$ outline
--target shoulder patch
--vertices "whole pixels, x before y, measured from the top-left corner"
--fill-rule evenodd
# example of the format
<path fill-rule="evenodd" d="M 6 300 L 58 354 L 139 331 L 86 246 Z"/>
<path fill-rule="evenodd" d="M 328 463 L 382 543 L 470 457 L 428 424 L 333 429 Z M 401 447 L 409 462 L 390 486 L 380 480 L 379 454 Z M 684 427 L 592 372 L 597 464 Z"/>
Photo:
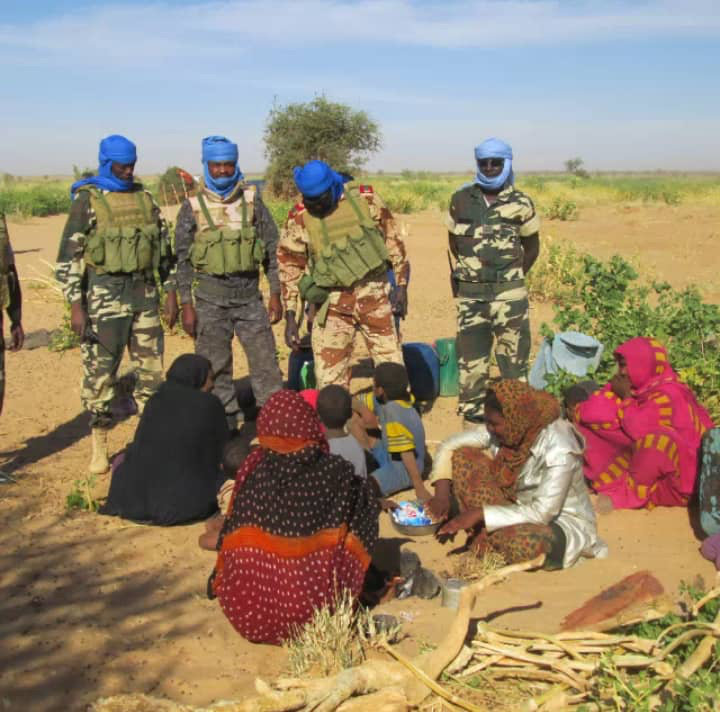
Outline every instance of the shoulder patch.
<path fill-rule="evenodd" d="M 245 187 L 243 191 L 245 199 L 249 202 L 253 202 L 257 194 L 257 188 L 254 184 L 250 184 Z"/>
<path fill-rule="evenodd" d="M 361 194 L 373 194 L 374 192 L 372 185 L 359 185 L 358 189 Z"/>

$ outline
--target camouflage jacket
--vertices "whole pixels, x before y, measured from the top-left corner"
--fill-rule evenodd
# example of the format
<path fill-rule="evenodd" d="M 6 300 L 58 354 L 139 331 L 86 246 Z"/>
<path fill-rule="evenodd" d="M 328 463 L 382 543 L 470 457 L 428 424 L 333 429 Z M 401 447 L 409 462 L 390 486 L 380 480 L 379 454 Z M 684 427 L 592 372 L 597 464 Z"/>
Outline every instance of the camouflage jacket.
<path fill-rule="evenodd" d="M 4 252 L 0 257 L 0 278 L 1 282 L 0 287 L 0 325 L 2 321 L 2 308 L 6 309 L 12 325 L 20 324 L 22 315 L 20 285 L 14 262 L 14 256 L 10 242 L 4 213 L 0 213 L 0 249 Z M 3 336 L 0 332 L 0 342 Z"/>
<path fill-rule="evenodd" d="M 86 266 L 83 257 L 87 238 L 95 229 L 97 220 L 91 205 L 89 192 L 81 189 L 75 195 L 61 238 L 56 267 L 56 278 L 62 285 L 65 298 L 71 304 L 82 300 L 86 282 Z M 161 282 L 166 290 L 175 288 L 175 261 L 173 255 L 169 253 L 161 256 L 158 270 Z M 164 243 L 168 244 L 168 226 L 161 214 L 160 208 L 151 197 L 153 204 L 153 217 L 157 222 Z M 137 190 L 143 190 L 141 185 L 137 184 Z M 155 279 L 148 274 L 148 279 Z"/>
<path fill-rule="evenodd" d="M 452 195 L 447 222 L 451 246 L 457 261 L 453 274 L 454 278 L 462 282 L 495 283 L 509 282 L 524 279 L 522 239 L 539 232 L 539 221 L 532 200 L 523 193 L 510 186 L 501 191 L 494 202 L 488 203 L 480 186 L 472 184 L 461 189 Z"/>
<path fill-rule="evenodd" d="M 301 278 L 308 268 L 310 239 L 303 222 L 304 206 L 301 202 L 291 209 L 281 234 L 278 249 L 278 258 L 281 290 L 284 308 L 297 313 L 302 309 L 298 285 Z M 407 286 L 409 275 L 409 266 L 404 242 L 393 215 L 371 186 L 362 184 L 359 188 L 360 195 L 367 201 L 371 215 L 383 235 L 397 286 Z"/>
<path fill-rule="evenodd" d="M 245 274 L 222 277 L 196 273 L 190 261 L 190 250 L 197 228 L 197 224 L 190 201 L 185 200 L 178 213 L 175 234 L 175 249 L 177 257 L 177 284 L 180 301 L 184 304 L 192 301 L 192 284 L 194 279 L 206 280 L 220 282 L 230 290 L 241 296 L 252 297 L 258 293 L 258 275 Z M 276 294 L 280 292 L 277 251 L 278 243 L 278 230 L 272 216 L 259 195 L 255 195 L 254 202 L 253 221 L 259 237 L 264 242 L 267 257 L 263 266 L 269 283 L 271 293 Z"/>

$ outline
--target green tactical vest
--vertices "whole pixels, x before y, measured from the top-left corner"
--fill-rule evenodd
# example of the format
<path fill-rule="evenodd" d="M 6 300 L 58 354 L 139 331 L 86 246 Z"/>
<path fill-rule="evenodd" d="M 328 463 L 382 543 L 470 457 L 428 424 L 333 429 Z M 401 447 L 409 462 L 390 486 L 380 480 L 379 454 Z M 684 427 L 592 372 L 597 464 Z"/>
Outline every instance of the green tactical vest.
<path fill-rule="evenodd" d="M 519 232 L 520 224 L 515 216 L 518 212 L 514 200 L 515 192 L 488 205 L 478 187 L 471 186 L 460 191 L 453 196 L 455 210 L 454 219 L 456 228 L 455 241 L 458 252 L 458 277 L 465 281 L 484 283 L 504 283 L 523 279 L 523 249 Z"/>
<path fill-rule="evenodd" d="M 241 190 L 239 200 L 229 203 L 211 203 L 209 207 L 201 191 L 191 201 L 195 214 L 197 229 L 190 251 L 190 261 L 196 270 L 209 274 L 218 276 L 257 271 L 265 258 L 265 248 L 262 240 L 258 237 L 253 223 L 254 213 L 253 203 L 246 200 L 245 191 Z M 233 219 L 239 203 L 242 218 L 238 221 Z M 239 222 L 240 227 L 234 227 Z"/>
<path fill-rule="evenodd" d="M 96 216 L 96 226 L 87 239 L 84 254 L 85 263 L 95 267 L 98 273 L 131 273 L 154 269 L 158 264 L 160 256 L 160 231 L 153 215 L 154 206 L 151 198 L 146 192 L 141 190 L 130 192 L 113 191 L 105 194 L 94 188 L 79 188 L 90 193 L 90 206 Z"/>
<path fill-rule="evenodd" d="M 10 266 L 9 262 L 10 252 L 9 237 L 5 221 L 4 215 L 0 214 L 0 309 L 5 309 L 9 304 L 9 298 L 10 294 L 9 289 L 8 278 Z"/>
<path fill-rule="evenodd" d="M 310 239 L 310 274 L 315 285 L 324 288 L 348 288 L 371 273 L 385 267 L 388 255 L 383 236 L 372 218 L 365 200 L 361 198 L 357 188 L 352 187 L 345 190 L 345 200 L 341 200 L 332 214 L 325 218 L 315 218 L 305 211 L 303 221 Z"/>

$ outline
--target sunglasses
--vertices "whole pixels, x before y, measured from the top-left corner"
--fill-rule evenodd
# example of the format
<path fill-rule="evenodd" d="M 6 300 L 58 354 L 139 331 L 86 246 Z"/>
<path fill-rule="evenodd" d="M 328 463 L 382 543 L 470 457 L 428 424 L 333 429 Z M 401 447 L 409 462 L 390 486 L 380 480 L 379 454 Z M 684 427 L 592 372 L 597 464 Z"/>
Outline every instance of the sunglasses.
<path fill-rule="evenodd" d="M 500 168 L 504 167 L 504 158 L 486 158 L 484 159 L 478 159 L 477 163 L 480 168 Z"/>

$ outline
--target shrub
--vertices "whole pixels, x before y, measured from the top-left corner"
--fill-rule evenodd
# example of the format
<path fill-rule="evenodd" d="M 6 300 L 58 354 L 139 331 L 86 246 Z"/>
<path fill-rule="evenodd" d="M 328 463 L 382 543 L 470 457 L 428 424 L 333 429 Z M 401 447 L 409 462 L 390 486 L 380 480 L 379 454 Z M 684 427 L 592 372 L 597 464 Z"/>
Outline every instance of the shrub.
<path fill-rule="evenodd" d="M 557 196 L 545 211 L 545 217 L 550 220 L 554 220 L 557 219 L 562 221 L 575 220 L 579 217 L 579 215 L 576 203 L 571 201 L 565 200 Z"/>
<path fill-rule="evenodd" d="M 5 187 L 0 192 L 0 212 L 7 214 L 19 214 L 25 217 L 54 215 L 68 212 L 71 201 L 68 187 L 58 183 L 53 184 L 24 186 L 16 184 L 12 187 Z"/>
<path fill-rule="evenodd" d="M 600 382 L 608 381 L 615 369 L 613 351 L 618 345 L 636 336 L 654 337 L 667 348 L 671 364 L 681 378 L 696 394 L 715 419 L 720 415 L 720 306 L 703 302 L 700 292 L 693 286 L 678 291 L 666 283 L 641 283 L 632 265 L 618 255 L 605 262 L 584 254 L 582 271 L 576 275 L 577 280 L 556 305 L 553 321 L 560 331 L 575 330 L 590 334 L 602 342 L 605 348 L 594 378 Z M 567 381 L 567 374 L 551 380 L 551 390 L 558 392 Z M 545 323 L 542 328 L 543 337 L 552 338 L 553 330 Z"/>

